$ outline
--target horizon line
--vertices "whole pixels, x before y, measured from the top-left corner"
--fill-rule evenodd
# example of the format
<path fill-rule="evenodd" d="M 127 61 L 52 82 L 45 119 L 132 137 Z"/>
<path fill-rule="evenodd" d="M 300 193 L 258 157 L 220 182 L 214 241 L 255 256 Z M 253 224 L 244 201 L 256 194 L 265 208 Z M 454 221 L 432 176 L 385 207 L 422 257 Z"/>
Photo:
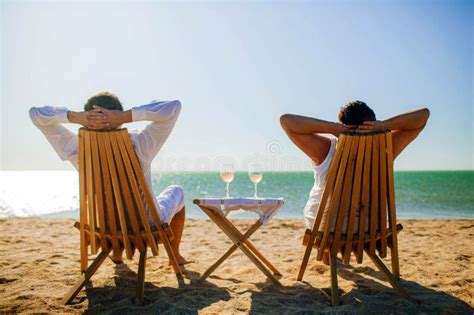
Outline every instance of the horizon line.
<path fill-rule="evenodd" d="M 412 169 L 394 170 L 394 172 L 474 172 L 474 168 L 470 169 Z M 195 174 L 204 173 L 212 173 L 219 172 L 219 170 L 210 170 L 206 171 L 198 170 L 183 170 L 179 171 L 155 170 L 151 170 L 151 173 L 167 173 L 171 174 L 172 173 L 197 173 Z M 1 170 L 0 168 L 0 172 L 78 172 L 72 169 L 70 170 L 24 170 L 20 169 L 14 170 Z M 297 171 L 293 170 L 288 171 L 286 170 L 265 170 L 262 172 L 281 173 L 312 173 L 314 170 L 301 170 Z M 236 170 L 235 173 L 247 173 L 247 170 Z"/>

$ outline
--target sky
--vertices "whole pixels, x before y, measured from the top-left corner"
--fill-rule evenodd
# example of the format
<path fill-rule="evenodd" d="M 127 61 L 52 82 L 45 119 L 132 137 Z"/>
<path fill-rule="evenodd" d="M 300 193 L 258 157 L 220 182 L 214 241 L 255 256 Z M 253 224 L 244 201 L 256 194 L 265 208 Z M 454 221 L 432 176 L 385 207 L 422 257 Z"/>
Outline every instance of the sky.
<path fill-rule="evenodd" d="M 269 170 L 310 170 L 309 160 L 287 139 L 278 122 L 281 113 L 293 113 L 335 121 L 340 107 L 352 100 L 362 100 L 374 109 L 379 120 L 417 108 L 428 107 L 432 115 L 423 133 L 395 162 L 396 170 L 442 170 L 474 168 L 473 83 L 474 4 L 468 1 L 308 1 L 144 2 L 1 1 L 1 55 L 0 162 L 1 170 L 73 170 L 72 166 L 58 158 L 46 140 L 29 119 L 28 110 L 31 106 L 66 106 L 72 110 L 80 110 L 89 96 L 101 91 L 109 91 L 118 95 L 125 108 L 145 104 L 152 100 L 181 100 L 182 112 L 172 134 L 154 162 L 153 170 L 190 171 L 216 170 L 223 161 L 232 161 L 242 171 L 250 161 L 260 161 Z M 142 128 L 144 123 L 129 125 L 130 130 Z M 73 131 L 78 126 L 68 125 Z"/>

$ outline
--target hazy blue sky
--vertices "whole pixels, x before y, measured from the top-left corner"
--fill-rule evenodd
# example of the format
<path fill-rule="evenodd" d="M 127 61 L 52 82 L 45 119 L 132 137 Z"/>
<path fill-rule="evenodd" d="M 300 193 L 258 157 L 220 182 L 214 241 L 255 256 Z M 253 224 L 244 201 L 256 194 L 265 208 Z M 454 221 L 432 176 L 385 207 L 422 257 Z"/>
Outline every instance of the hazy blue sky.
<path fill-rule="evenodd" d="M 27 109 L 33 105 L 67 106 L 78 111 L 90 95 L 105 90 L 116 93 L 127 108 L 156 99 L 180 99 L 183 105 L 182 113 L 174 131 L 154 165 L 156 169 L 198 169 L 214 167 L 221 158 L 235 158 L 239 166 L 252 159 L 266 159 L 267 167 L 277 169 L 308 169 L 307 159 L 287 140 L 277 121 L 281 113 L 289 112 L 335 120 L 340 106 L 351 100 L 360 99 L 372 106 L 380 119 L 415 108 L 430 107 L 431 118 L 424 132 L 396 162 L 396 169 L 470 169 L 474 168 L 473 93 L 473 1 L 420 1 L 237 2 L 168 3 L 156 2 L 43 2 L 2 1 L 1 10 L 1 93 L 1 169 L 72 169 L 67 163 L 60 161 L 45 139 L 29 120 Z"/>

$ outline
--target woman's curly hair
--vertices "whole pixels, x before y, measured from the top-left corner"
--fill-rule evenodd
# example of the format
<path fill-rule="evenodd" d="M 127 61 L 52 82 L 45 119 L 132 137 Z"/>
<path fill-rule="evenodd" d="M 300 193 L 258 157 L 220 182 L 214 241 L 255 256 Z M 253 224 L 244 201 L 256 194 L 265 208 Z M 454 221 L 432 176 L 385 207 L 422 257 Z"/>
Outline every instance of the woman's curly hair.
<path fill-rule="evenodd" d="M 375 121 L 376 117 L 374 112 L 371 108 L 367 106 L 367 104 L 361 101 L 358 100 L 350 102 L 341 108 L 339 113 L 338 118 L 340 122 L 346 125 L 362 125 L 364 121 Z"/>

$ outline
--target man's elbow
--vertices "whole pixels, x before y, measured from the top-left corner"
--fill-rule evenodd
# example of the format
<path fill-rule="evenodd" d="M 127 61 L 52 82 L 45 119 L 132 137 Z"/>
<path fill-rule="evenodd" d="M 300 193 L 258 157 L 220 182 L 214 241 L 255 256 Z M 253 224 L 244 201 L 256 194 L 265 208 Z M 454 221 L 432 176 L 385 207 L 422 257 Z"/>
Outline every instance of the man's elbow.
<path fill-rule="evenodd" d="M 39 118 L 37 112 L 37 108 L 33 106 L 33 107 L 30 108 L 28 112 L 31 120 L 36 126 L 39 126 L 40 124 Z"/>
<path fill-rule="evenodd" d="M 182 105 L 180 101 L 178 100 L 173 100 L 172 102 L 174 109 L 178 115 L 181 111 Z"/>

